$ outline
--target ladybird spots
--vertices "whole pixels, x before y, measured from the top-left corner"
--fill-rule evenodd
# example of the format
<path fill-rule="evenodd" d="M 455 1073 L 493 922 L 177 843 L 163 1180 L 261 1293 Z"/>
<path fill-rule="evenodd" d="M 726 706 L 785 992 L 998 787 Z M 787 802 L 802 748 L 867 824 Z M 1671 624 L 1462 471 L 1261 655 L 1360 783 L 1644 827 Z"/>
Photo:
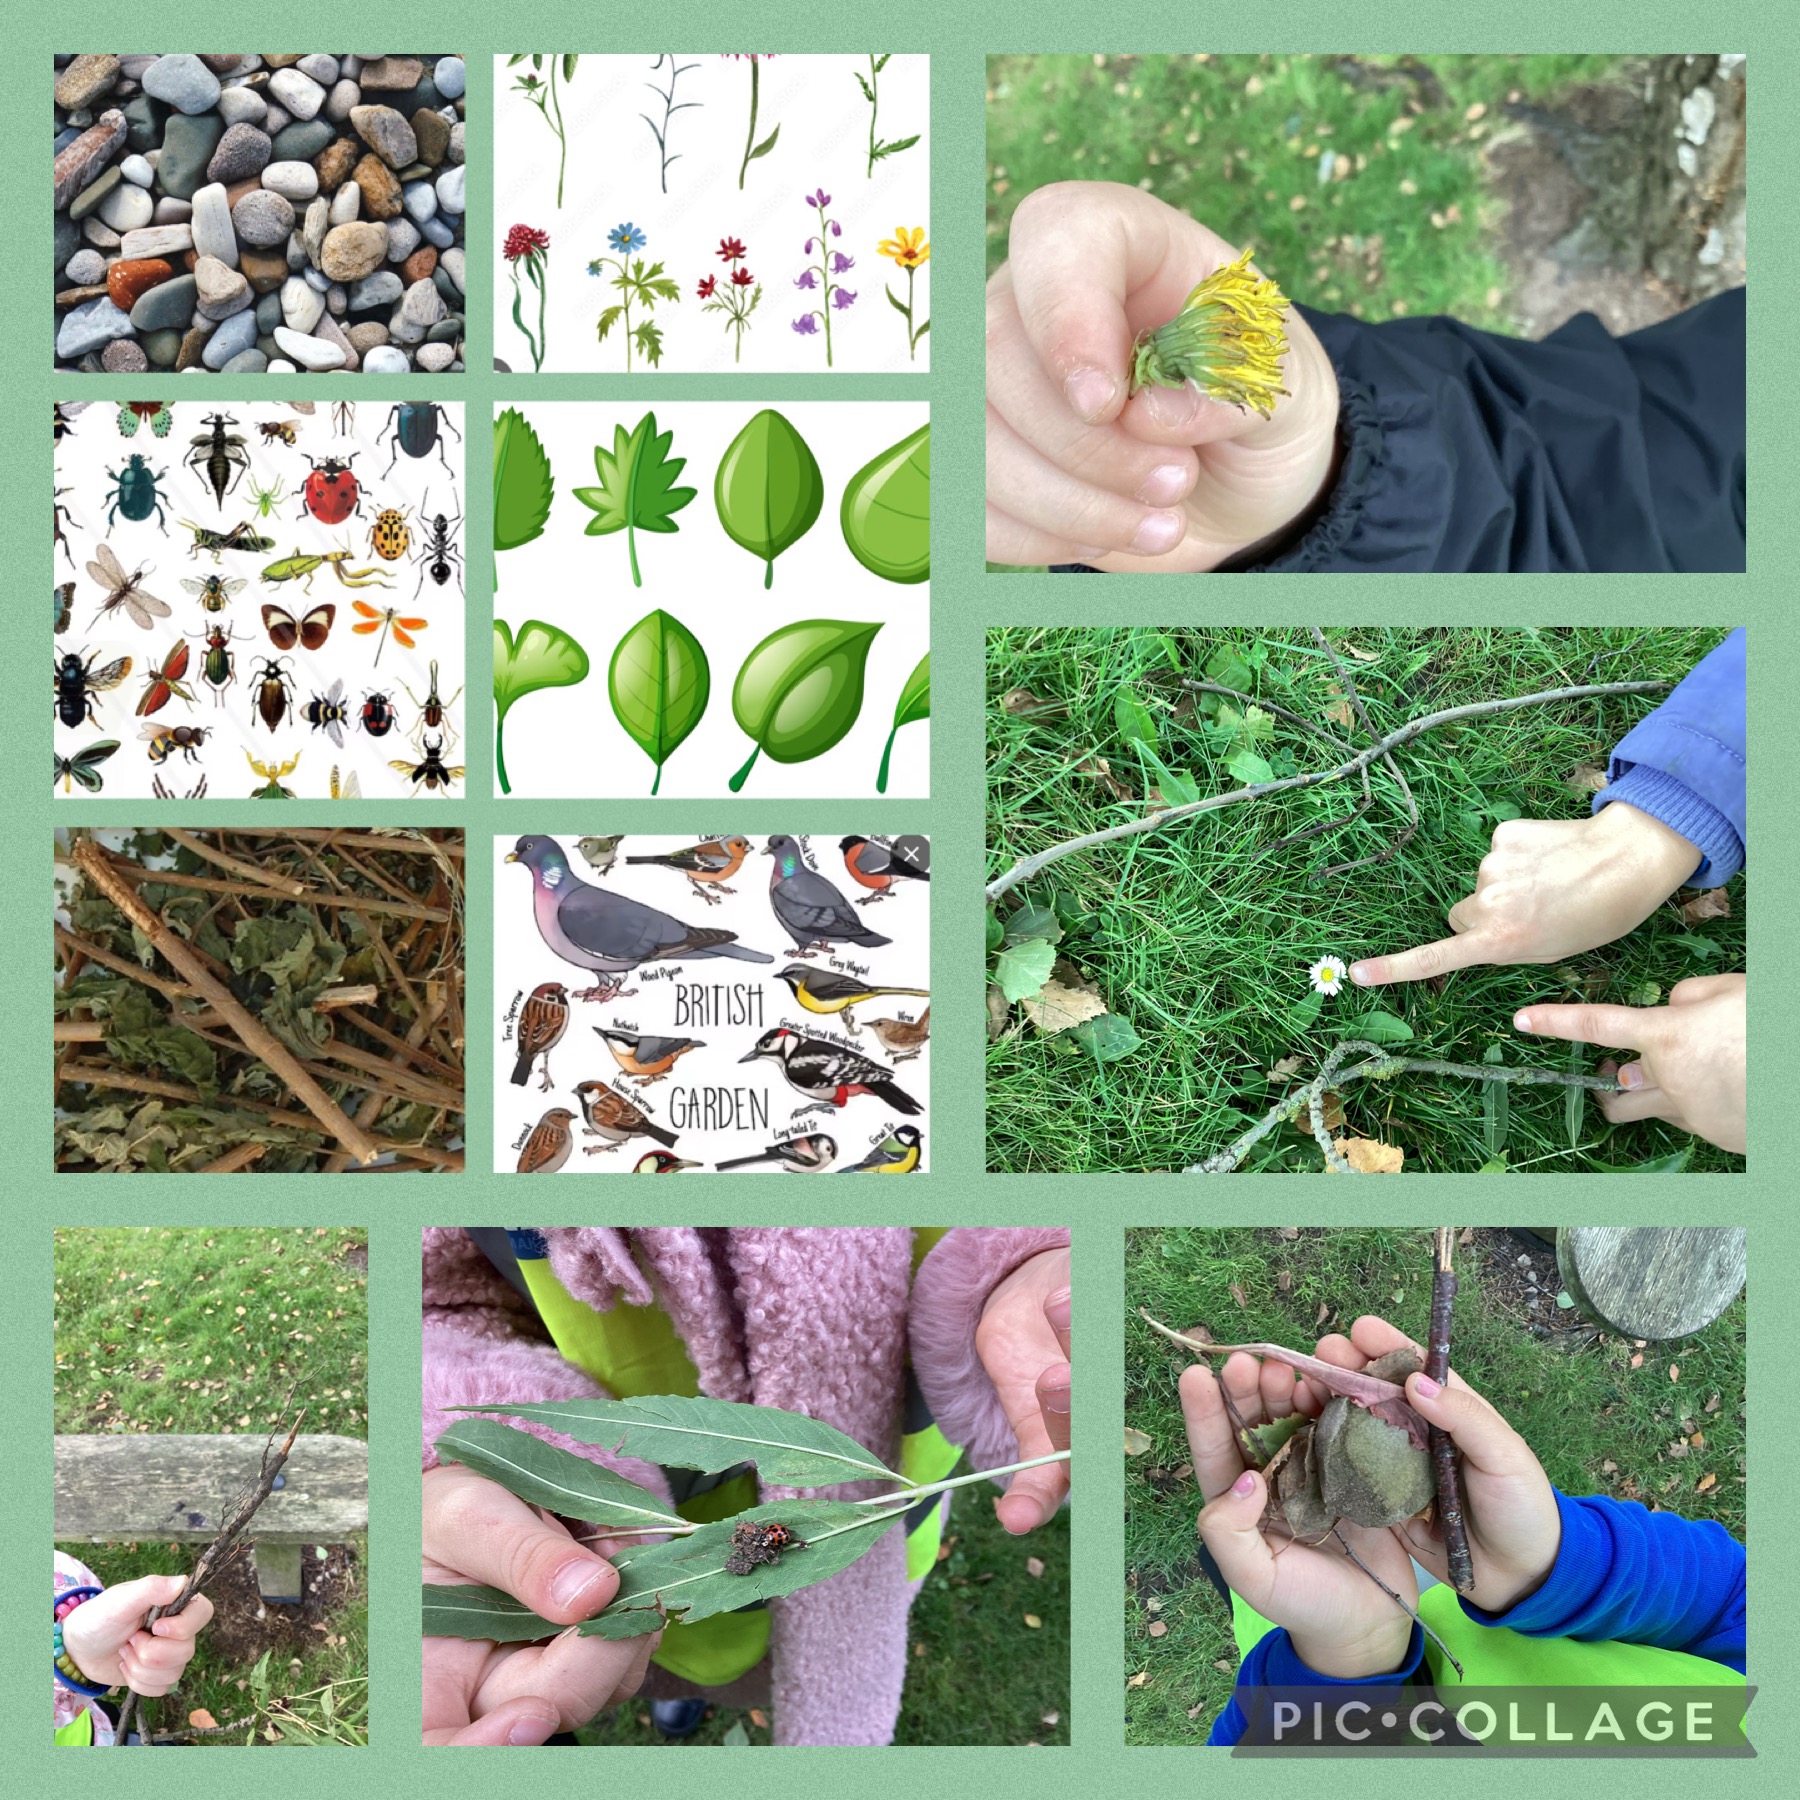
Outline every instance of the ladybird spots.
<path fill-rule="evenodd" d="M 783 1551 L 805 1550 L 806 1542 L 783 1523 L 769 1521 L 742 1521 L 735 1525 L 732 1534 L 732 1548 L 725 1564 L 726 1573 L 739 1576 L 748 1575 L 757 1567 L 779 1565 Z"/>
<path fill-rule="evenodd" d="M 311 468 L 301 488 L 302 509 L 323 524 L 330 526 L 340 525 L 361 510 L 361 489 L 354 470 L 355 453 L 346 457 L 328 456 L 322 460 L 308 458 Z"/>

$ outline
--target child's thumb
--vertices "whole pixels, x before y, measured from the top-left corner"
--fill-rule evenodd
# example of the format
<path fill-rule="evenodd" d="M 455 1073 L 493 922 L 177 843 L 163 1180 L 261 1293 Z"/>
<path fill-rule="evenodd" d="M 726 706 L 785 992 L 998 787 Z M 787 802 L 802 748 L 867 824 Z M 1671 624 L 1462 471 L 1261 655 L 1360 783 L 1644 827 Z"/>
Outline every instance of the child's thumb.
<path fill-rule="evenodd" d="M 1255 1606 L 1271 1580 L 1273 1556 L 1260 1528 L 1268 1494 L 1262 1474 L 1247 1469 L 1229 1489 L 1218 1495 L 1200 1512 L 1198 1530 L 1227 1585 Z"/>
<path fill-rule="evenodd" d="M 89 1607 L 99 1609 L 98 1618 L 135 1627 L 152 1607 L 168 1605 L 177 1598 L 185 1584 L 185 1577 L 171 1575 L 152 1575 L 117 1584 L 85 1604 Z"/>
<path fill-rule="evenodd" d="M 1461 1456 L 1475 1469 L 1491 1475 L 1514 1474 L 1536 1462 L 1522 1438 L 1488 1401 L 1461 1385 L 1441 1386 L 1420 1374 L 1409 1377 L 1406 1384 L 1409 1400 L 1428 1423 L 1448 1433 Z"/>

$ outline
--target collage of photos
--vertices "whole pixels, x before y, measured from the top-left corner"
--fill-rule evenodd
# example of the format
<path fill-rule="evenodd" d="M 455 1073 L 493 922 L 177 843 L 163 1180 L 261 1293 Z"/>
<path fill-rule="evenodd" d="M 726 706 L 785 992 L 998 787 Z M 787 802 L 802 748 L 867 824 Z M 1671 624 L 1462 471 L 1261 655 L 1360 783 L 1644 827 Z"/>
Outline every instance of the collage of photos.
<path fill-rule="evenodd" d="M 1175 1769 L 1137 1752 L 1648 1759 L 1781 1756 L 1777 1661 L 1748 1655 L 1749 1282 L 1796 1281 L 1768 1094 L 1752 1100 L 1748 909 L 1751 724 L 1763 735 L 1794 627 L 1748 550 L 1747 54 L 1040 49 L 1124 35 L 1056 11 L 1003 24 L 922 0 L 902 49 L 751 6 L 734 31 L 777 50 L 667 53 L 615 21 L 537 21 L 562 50 L 509 46 L 521 20 L 420 53 L 52 53 L 52 311 L 19 360 L 51 502 L 52 788 L 12 801 L 23 920 L 50 849 L 49 1172 L 159 1176 L 128 1205 L 60 1178 L 47 1221 L 40 1102 L 3 1118 L 21 1263 L 15 1348 L 52 1299 L 52 1444 L 16 1383 L 1 1492 L 19 1518 L 53 1498 L 52 1748 L 337 1749 L 398 1795 L 495 1779 L 426 1753 L 489 1748 L 933 1750 L 933 1781 L 1018 1782 L 965 1752 L 1054 1750 L 1053 1779 L 1082 1794 Z M 518 1215 L 521 1175 L 780 1178 L 564 1190 L 563 1225 L 444 1223 Z M 1221 603 L 1213 575 L 1389 576 L 1296 606 L 1278 581 Z M 751 1788 L 823 1800 L 861 1766 L 784 1758 Z M 1553 1223 L 1421 1224 L 1486 1191 Z M 1767 1086 L 1787 1027 L 1763 978 L 1756 1064 Z M 1073 1484 L 1072 1359 L 1097 1372 Z M 195 1800 L 239 1793 L 233 1765 L 189 1758 Z M 1759 388 L 1783 393 L 1793 354 L 1764 331 Z M 884 1192 L 787 1177 L 924 1178 Z M 1414 1177 L 1406 1189 L 1256 1178 Z M 637 1225 L 582 1220 L 635 1191 Z"/>

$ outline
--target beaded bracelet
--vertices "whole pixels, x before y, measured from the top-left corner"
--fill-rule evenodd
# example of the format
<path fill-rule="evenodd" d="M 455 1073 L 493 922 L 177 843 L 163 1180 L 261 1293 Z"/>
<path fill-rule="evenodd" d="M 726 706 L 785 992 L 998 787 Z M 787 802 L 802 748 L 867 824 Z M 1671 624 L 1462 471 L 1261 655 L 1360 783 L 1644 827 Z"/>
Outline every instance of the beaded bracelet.
<path fill-rule="evenodd" d="M 110 1691 L 106 1685 L 95 1685 L 87 1682 L 65 1647 L 63 1637 L 63 1619 L 80 1604 L 99 1595 L 103 1591 L 99 1586 L 91 1586 L 72 1588 L 53 1600 L 53 1679 L 65 1687 L 86 1698 L 98 1698 Z"/>

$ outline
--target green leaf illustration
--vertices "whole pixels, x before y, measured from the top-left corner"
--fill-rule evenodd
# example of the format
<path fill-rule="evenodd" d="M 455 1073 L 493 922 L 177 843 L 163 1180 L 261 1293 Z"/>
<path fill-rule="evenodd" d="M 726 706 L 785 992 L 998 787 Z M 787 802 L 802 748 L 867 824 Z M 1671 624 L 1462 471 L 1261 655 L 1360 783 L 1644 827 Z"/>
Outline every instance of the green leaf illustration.
<path fill-rule="evenodd" d="M 594 456 L 600 486 L 574 489 L 575 497 L 597 514 L 586 526 L 586 535 L 606 535 L 624 529 L 627 533 L 633 585 L 642 586 L 635 546 L 636 529 L 668 534 L 679 530 L 672 516 L 690 504 L 698 490 L 674 485 L 685 466 L 685 458 L 669 456 L 673 431 L 658 434 L 654 413 L 646 413 L 629 433 L 617 424 L 612 451 L 596 445 Z"/>
<path fill-rule="evenodd" d="M 660 1395 L 625 1400 L 591 1399 L 456 1408 L 452 1410 L 506 1415 L 548 1425 L 579 1442 L 599 1445 L 671 1467 L 718 1473 L 746 1461 L 755 1463 L 762 1480 L 813 1486 L 870 1479 L 899 1479 L 872 1453 L 825 1422 L 778 1409 L 697 1397 Z"/>
<path fill-rule="evenodd" d="M 773 131 L 750 151 L 746 161 L 759 159 L 770 153 L 774 148 L 778 139 L 780 128 L 779 123 Z"/>
<path fill-rule="evenodd" d="M 1045 938 L 1033 938 L 1007 944 L 995 959 L 994 978 L 1009 1002 L 1015 1003 L 1040 991 L 1049 979 L 1056 960 L 1055 945 Z"/>
<path fill-rule="evenodd" d="M 504 730 L 507 713 L 517 700 L 534 690 L 578 684 L 590 671 L 584 647 L 558 628 L 537 620 L 527 620 L 515 637 L 505 620 L 494 620 L 494 695 L 497 707 L 496 752 L 499 779 L 504 793 L 511 793 L 504 755 Z"/>
<path fill-rule="evenodd" d="M 518 547 L 540 536 L 548 520 L 555 488 L 550 462 L 533 428 L 516 409 L 508 408 L 497 417 L 494 424 L 493 531 L 495 552 Z"/>
<path fill-rule="evenodd" d="M 733 687 L 733 715 L 758 747 L 728 784 L 732 792 L 740 792 L 759 754 L 766 751 L 776 762 L 793 763 L 807 760 L 835 746 L 853 727 L 862 707 L 866 661 L 871 643 L 882 625 L 832 620 L 803 620 L 783 627 L 765 638 L 747 655 Z"/>
<path fill-rule="evenodd" d="M 781 413 L 767 408 L 754 416 L 727 448 L 715 477 L 715 503 L 722 527 L 737 544 L 765 562 L 765 588 L 771 587 L 774 559 L 799 541 L 818 519 L 825 493 L 820 470 L 812 451 L 796 428 Z"/>
<path fill-rule="evenodd" d="M 879 454 L 852 477 L 844 492 L 840 516 L 844 540 L 856 559 L 878 576 L 902 584 L 925 582 L 930 573 L 930 430 L 929 423 Z"/>
<path fill-rule="evenodd" d="M 440 1461 L 459 1463 L 494 1481 L 530 1503 L 571 1518 L 619 1528 L 684 1527 L 684 1520 L 664 1508 L 652 1493 L 613 1471 L 496 1420 L 480 1418 L 457 1421 L 438 1437 L 434 1446 Z"/>
<path fill-rule="evenodd" d="M 891 754 L 898 731 L 906 724 L 926 720 L 930 715 L 930 657 L 928 652 L 920 661 L 906 681 L 896 702 L 892 726 L 882 755 L 877 778 L 877 793 L 885 794 L 887 788 Z"/>
<path fill-rule="evenodd" d="M 710 698 L 710 667 L 703 647 L 688 628 L 668 613 L 657 609 L 635 623 L 619 641 L 609 668 L 609 693 L 616 718 L 657 767 L 651 794 L 657 794 L 664 763 L 699 724 Z"/>

